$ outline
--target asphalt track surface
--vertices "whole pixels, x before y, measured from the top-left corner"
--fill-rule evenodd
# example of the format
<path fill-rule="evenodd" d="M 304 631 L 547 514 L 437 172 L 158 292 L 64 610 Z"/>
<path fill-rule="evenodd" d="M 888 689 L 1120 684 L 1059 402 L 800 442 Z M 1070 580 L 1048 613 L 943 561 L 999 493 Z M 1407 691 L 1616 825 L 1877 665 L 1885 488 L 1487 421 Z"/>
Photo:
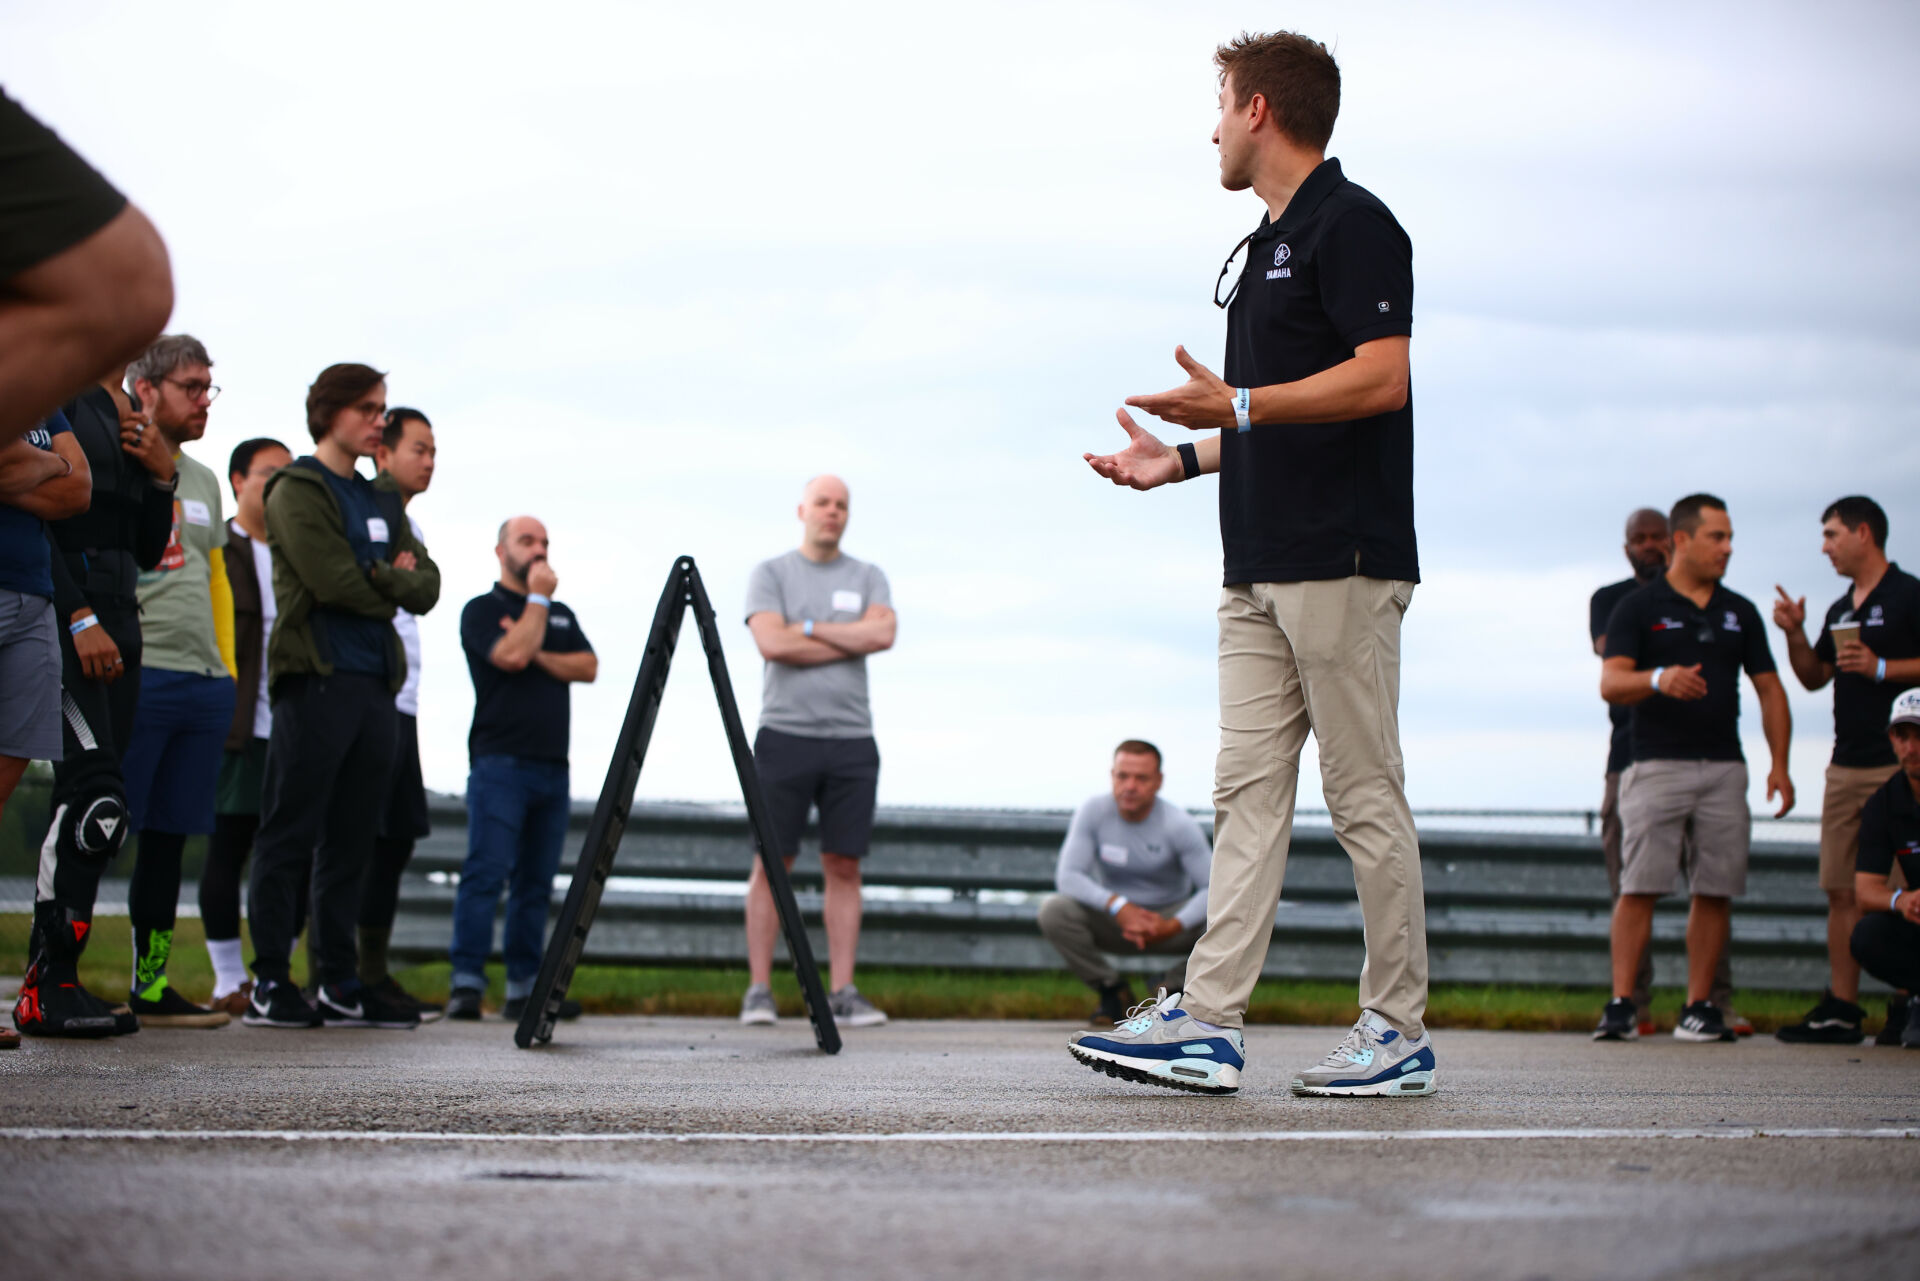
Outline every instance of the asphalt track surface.
<path fill-rule="evenodd" d="M 1196 1097 L 1118 1083 L 1073 1063 L 1060 1024 L 939 1022 L 850 1031 L 841 1056 L 820 1056 L 802 1022 L 752 1030 L 719 1020 L 592 1018 L 561 1027 L 552 1046 L 520 1052 L 504 1022 L 429 1026 L 416 1032 L 151 1029 L 111 1043 L 34 1042 L 0 1056 L 0 1194 L 9 1213 L 0 1266 L 5 1276 L 499 1278 L 558 1275 L 680 1277 L 1441 1278 L 1920 1276 L 1920 1051 L 1647 1042 L 1597 1046 L 1581 1035 L 1438 1033 L 1441 1092 L 1424 1100 L 1305 1100 L 1286 1093 L 1292 1069 L 1319 1059 L 1341 1029 L 1254 1028 L 1246 1087 L 1233 1098 Z"/>

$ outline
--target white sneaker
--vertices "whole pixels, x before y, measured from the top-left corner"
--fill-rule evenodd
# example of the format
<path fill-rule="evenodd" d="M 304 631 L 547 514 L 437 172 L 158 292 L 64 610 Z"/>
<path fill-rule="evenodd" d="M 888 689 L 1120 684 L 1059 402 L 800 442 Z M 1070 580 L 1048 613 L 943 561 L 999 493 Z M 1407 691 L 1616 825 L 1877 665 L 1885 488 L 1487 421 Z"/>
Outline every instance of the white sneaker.
<path fill-rule="evenodd" d="M 1435 1059 L 1430 1039 L 1425 1033 L 1411 1041 L 1371 1010 L 1364 1010 L 1351 1031 L 1322 1063 L 1299 1074 L 1291 1084 L 1292 1093 L 1303 1096 L 1413 1097 L 1433 1094 L 1436 1089 Z"/>
<path fill-rule="evenodd" d="M 778 1020 L 777 1011 L 769 985 L 754 984 L 749 986 L 743 997 L 739 1018 L 740 1023 L 748 1025 L 775 1025 Z"/>

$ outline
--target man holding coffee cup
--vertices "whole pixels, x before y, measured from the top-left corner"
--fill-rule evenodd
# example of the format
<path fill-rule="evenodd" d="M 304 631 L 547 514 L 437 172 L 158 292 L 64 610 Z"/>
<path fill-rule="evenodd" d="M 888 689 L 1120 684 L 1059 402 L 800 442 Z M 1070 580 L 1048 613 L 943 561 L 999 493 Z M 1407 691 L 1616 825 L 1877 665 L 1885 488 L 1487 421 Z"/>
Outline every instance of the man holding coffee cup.
<path fill-rule="evenodd" d="M 1856 1044 L 1863 1039 L 1865 1011 L 1858 1004 L 1860 967 L 1851 955 L 1850 939 L 1860 914 L 1853 881 L 1861 815 L 1865 802 L 1899 769 L 1885 728 L 1891 707 L 1900 690 L 1920 683 L 1920 580 L 1900 570 L 1884 553 L 1889 524 L 1884 510 L 1871 498 L 1850 495 L 1831 504 L 1822 515 L 1822 550 L 1839 574 L 1852 584 L 1829 608 L 1818 640 L 1810 645 L 1803 632 L 1807 604 L 1778 587 L 1773 620 L 1785 632 L 1789 664 L 1808 691 L 1834 686 L 1835 749 L 1826 773 L 1818 879 L 1829 900 L 1828 929 L 1830 985 L 1819 1004 L 1798 1023 L 1779 1029 L 1777 1038 L 1790 1043 Z M 1905 1018 L 1905 1002 L 1897 996 L 1890 1004 L 1882 1043 L 1897 1043 Z"/>

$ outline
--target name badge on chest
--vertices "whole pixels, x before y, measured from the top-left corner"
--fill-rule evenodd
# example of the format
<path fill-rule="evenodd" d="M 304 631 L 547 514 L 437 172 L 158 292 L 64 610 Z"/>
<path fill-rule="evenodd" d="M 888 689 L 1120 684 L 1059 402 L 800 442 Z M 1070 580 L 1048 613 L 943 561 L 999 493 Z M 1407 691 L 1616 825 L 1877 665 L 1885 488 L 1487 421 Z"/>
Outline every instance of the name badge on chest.
<path fill-rule="evenodd" d="M 1098 853 L 1101 860 L 1106 863 L 1118 866 L 1127 864 L 1129 860 L 1129 850 L 1127 846 L 1115 844 L 1107 844 L 1103 843 L 1099 847 Z"/>
<path fill-rule="evenodd" d="M 205 527 L 211 525 L 211 513 L 209 505 L 202 501 L 188 498 L 181 500 L 182 518 L 188 524 Z"/>
<path fill-rule="evenodd" d="M 862 609 L 862 597 L 860 592 L 842 589 L 834 591 L 832 595 L 832 609 L 836 612 L 849 612 L 859 614 Z"/>
<path fill-rule="evenodd" d="M 366 522 L 368 536 L 371 541 L 377 543 L 387 543 L 389 539 L 389 528 L 387 522 L 382 517 L 369 517 Z"/>

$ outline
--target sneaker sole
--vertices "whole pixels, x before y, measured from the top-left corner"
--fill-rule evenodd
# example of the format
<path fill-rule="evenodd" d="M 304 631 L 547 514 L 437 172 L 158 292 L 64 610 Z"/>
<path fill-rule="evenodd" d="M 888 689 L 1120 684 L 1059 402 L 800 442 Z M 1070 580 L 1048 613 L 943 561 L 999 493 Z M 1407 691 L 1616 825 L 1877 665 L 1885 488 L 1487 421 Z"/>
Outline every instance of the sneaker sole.
<path fill-rule="evenodd" d="M 1309 1086 L 1300 1078 L 1295 1078 L 1290 1087 L 1292 1094 L 1302 1097 L 1381 1097 L 1404 1098 L 1430 1096 L 1438 1090 L 1435 1072 L 1415 1071 L 1389 1080 L 1354 1086 Z"/>
<path fill-rule="evenodd" d="M 322 1025 L 307 1021 L 297 1022 L 271 1019 L 265 1016 L 249 1014 L 242 1017 L 241 1022 L 243 1026 L 274 1029 L 297 1030 L 315 1029 Z"/>
<path fill-rule="evenodd" d="M 1858 1028 L 1840 1030 L 1837 1034 L 1823 1030 L 1805 1030 L 1795 1027 L 1787 1027 L 1776 1030 L 1775 1038 L 1782 1043 L 1790 1044 L 1859 1045 L 1866 1039 L 1864 1032 Z"/>
<path fill-rule="evenodd" d="M 742 1025 L 753 1026 L 773 1026 L 777 1024 L 777 1014 L 770 1011 L 756 1011 L 744 1012 L 739 1015 L 739 1021 Z"/>
<path fill-rule="evenodd" d="M 321 1026 L 332 1029 L 413 1030 L 419 1026 L 419 1020 L 401 1021 L 394 1020 L 382 1021 L 363 1019 L 354 1020 L 340 1019 L 325 1019 Z"/>
<path fill-rule="evenodd" d="M 836 1014 L 834 1018 L 837 1026 L 856 1028 L 884 1026 L 889 1020 L 887 1015 L 877 1012 L 873 1014 L 843 1016 Z"/>
<path fill-rule="evenodd" d="M 117 1034 L 114 1021 L 110 1018 L 98 1019 L 72 1020 L 61 1028 L 27 1025 L 18 1029 L 23 1035 L 46 1038 L 84 1039 L 103 1039 Z"/>
<path fill-rule="evenodd" d="M 1592 1039 L 1597 1042 L 1625 1042 L 1639 1039 L 1641 1034 L 1638 1028 L 1624 1032 L 1617 1032 L 1605 1030 L 1596 1030 L 1592 1035 Z"/>
<path fill-rule="evenodd" d="M 1676 1026 L 1672 1034 L 1675 1039 L 1682 1042 L 1699 1044 L 1726 1043 L 1736 1042 L 1737 1038 L 1730 1030 L 1719 1033 L 1696 1032 Z"/>
<path fill-rule="evenodd" d="M 210 1029 L 224 1027 L 232 1022 L 231 1016 L 225 1012 L 216 1011 L 203 1014 L 181 1014 L 175 1015 L 153 1014 L 138 1014 L 143 1027 L 172 1027 Z"/>
<path fill-rule="evenodd" d="M 1069 1049 L 1074 1058 L 1095 1072 L 1137 1083 L 1208 1095 L 1224 1095 L 1236 1093 L 1239 1087 L 1240 1069 L 1227 1065 L 1196 1060 L 1150 1060 L 1108 1055 L 1070 1043 Z M 1192 1076 L 1174 1074 L 1184 1067 Z"/>

